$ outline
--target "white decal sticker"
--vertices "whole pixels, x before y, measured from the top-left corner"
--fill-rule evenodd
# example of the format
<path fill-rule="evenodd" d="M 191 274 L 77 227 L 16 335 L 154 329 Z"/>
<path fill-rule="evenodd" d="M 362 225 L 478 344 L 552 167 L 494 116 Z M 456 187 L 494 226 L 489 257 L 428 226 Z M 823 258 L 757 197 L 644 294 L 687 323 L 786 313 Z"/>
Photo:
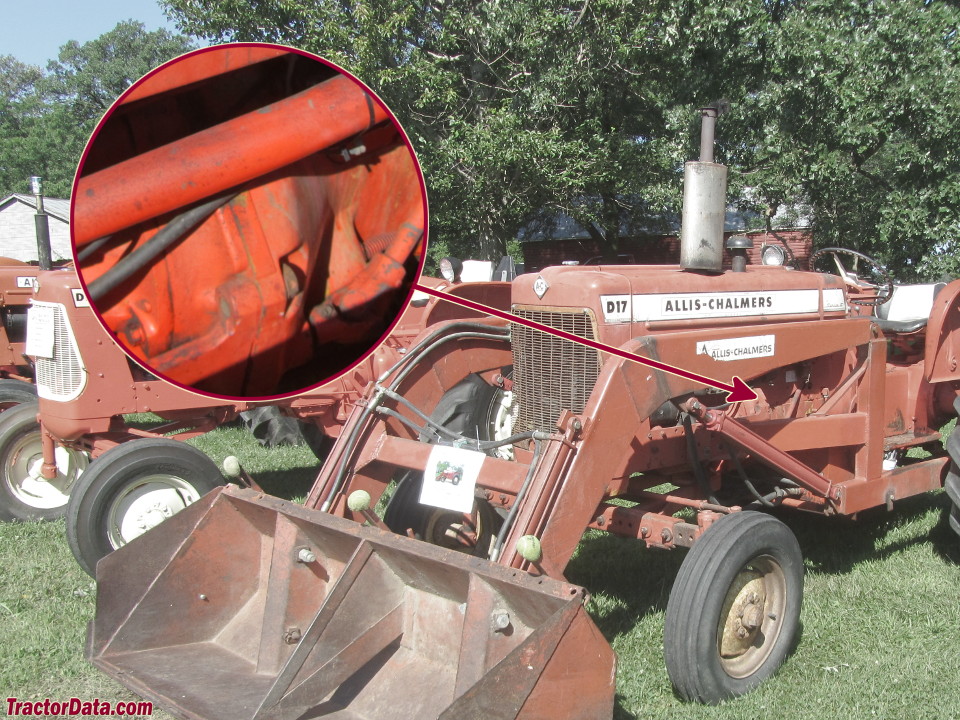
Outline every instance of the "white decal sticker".
<path fill-rule="evenodd" d="M 52 359 L 54 354 L 55 336 L 55 307 L 46 305 L 34 305 L 27 309 L 27 334 L 24 353 L 36 357 Z"/>
<path fill-rule="evenodd" d="M 83 289 L 75 288 L 71 289 L 71 293 L 75 307 L 90 307 L 89 301 Z"/>
<path fill-rule="evenodd" d="M 535 281 L 533 285 L 533 289 L 537 296 L 541 299 L 549 288 L 549 284 L 547 282 L 542 276 L 538 276 Z"/>
<path fill-rule="evenodd" d="M 708 355 L 718 361 L 732 361 L 752 358 L 773 356 L 775 352 L 775 335 L 745 337 L 696 342 L 696 355 Z"/>
<path fill-rule="evenodd" d="M 464 513 L 472 512 L 474 501 L 474 490 L 481 466 L 486 455 L 482 453 L 465 449 L 439 445 L 433 447 L 425 469 L 423 483 L 419 499 L 420 503 Z"/>
<path fill-rule="evenodd" d="M 601 295 L 600 299 L 604 318 L 607 323 L 622 323 L 631 321 L 630 302 L 630 295 Z"/>
<path fill-rule="evenodd" d="M 838 288 L 828 289 L 823 291 L 823 308 L 825 312 L 836 311 L 842 311 L 846 310 L 843 290 Z"/>
<path fill-rule="evenodd" d="M 818 313 L 820 306 L 820 291 L 815 289 L 805 290 L 666 294 L 633 295 L 633 320 L 638 322 L 725 317 L 763 316 L 770 315 Z"/>
<path fill-rule="evenodd" d="M 37 278 L 29 276 L 18 276 L 16 280 L 18 288 L 36 288 L 37 284 Z"/>

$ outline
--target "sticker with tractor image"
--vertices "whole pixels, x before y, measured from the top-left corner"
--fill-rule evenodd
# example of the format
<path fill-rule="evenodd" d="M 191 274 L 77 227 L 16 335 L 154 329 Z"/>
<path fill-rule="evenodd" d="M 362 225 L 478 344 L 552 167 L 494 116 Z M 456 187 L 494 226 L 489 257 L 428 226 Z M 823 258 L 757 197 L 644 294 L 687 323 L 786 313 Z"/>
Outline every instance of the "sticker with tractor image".
<path fill-rule="evenodd" d="M 701 341 L 696 343 L 696 355 L 708 355 L 718 361 L 732 361 L 753 358 L 774 356 L 776 335 L 763 335 L 738 338 L 721 339 L 710 341 Z"/>
<path fill-rule="evenodd" d="M 424 471 L 424 478 L 419 501 L 423 504 L 459 512 L 470 513 L 473 508 L 475 486 L 485 455 L 479 452 L 464 449 L 438 445 L 433 447 Z"/>

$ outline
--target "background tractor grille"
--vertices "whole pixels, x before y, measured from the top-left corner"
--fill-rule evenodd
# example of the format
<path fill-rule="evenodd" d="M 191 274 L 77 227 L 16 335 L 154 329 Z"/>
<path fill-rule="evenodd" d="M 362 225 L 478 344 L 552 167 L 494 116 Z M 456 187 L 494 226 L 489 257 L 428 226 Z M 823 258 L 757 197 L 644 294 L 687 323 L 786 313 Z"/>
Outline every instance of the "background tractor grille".
<path fill-rule="evenodd" d="M 54 333 L 54 347 L 53 358 L 37 357 L 35 368 L 38 393 L 43 398 L 62 401 L 74 399 L 82 390 L 85 380 L 85 374 L 76 347 L 76 343 L 70 326 L 66 318 L 66 312 L 61 305 L 53 305 L 55 310 Z"/>
<path fill-rule="evenodd" d="M 511 326 L 514 369 L 513 399 L 516 416 L 514 421 L 513 432 L 523 432 L 529 430 L 554 431 L 560 413 L 564 408 L 578 414 L 583 411 L 599 374 L 601 361 L 599 352 L 579 344 L 518 324 Z M 596 340 L 592 315 L 585 310 L 536 310 L 514 307 L 513 314 L 590 340 Z"/>

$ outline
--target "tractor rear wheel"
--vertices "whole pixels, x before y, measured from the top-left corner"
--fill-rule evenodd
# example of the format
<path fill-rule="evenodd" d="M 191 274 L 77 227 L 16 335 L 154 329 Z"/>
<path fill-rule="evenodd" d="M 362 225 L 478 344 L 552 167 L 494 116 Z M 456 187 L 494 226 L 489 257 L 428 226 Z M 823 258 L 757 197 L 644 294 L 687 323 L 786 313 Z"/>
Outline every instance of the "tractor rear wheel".
<path fill-rule="evenodd" d="M 111 449 L 96 459 L 74 488 L 66 512 L 66 533 L 68 544 L 81 567 L 93 577 L 98 560 L 143 534 L 225 482 L 216 464 L 200 450 L 172 439 L 150 438 L 129 441 Z"/>
<path fill-rule="evenodd" d="M 52 520 L 63 516 L 72 488 L 88 465 L 88 456 L 82 451 L 58 446 L 55 451 L 57 476 L 49 480 L 41 476 L 43 460 L 41 426 L 37 419 L 38 400 L 34 398 L 0 414 L 0 520 Z"/>
<path fill-rule="evenodd" d="M 37 397 L 36 388 L 33 384 L 18 380 L 7 378 L 0 378 L 0 412 L 25 402 L 35 401 Z"/>
<path fill-rule="evenodd" d="M 465 514 L 420 504 L 419 499 L 423 478 L 423 473 L 409 472 L 401 478 L 384 512 L 384 523 L 397 534 L 406 534 L 410 530 L 418 537 L 428 542 L 482 557 L 488 557 L 491 543 L 504 520 L 486 500 L 476 499 L 472 512 Z M 449 430 L 483 441 L 510 437 L 511 419 L 511 394 L 487 383 L 477 375 L 470 375 L 445 393 L 431 414 L 431 419 Z M 435 443 L 441 439 L 435 432 L 425 432 L 420 437 L 420 441 Z M 509 445 L 495 450 L 497 456 L 508 460 L 513 451 Z"/>
<path fill-rule="evenodd" d="M 417 538 L 433 544 L 480 557 L 489 556 L 491 542 L 504 521 L 487 501 L 476 499 L 471 513 L 464 513 L 420 504 L 419 499 L 423 476 L 422 472 L 409 472 L 400 480 L 385 510 L 383 521 L 394 532 L 405 535 L 411 530 Z"/>
<path fill-rule="evenodd" d="M 949 517 L 950 526 L 956 534 L 960 536 L 960 420 L 946 442 L 946 448 L 951 460 L 949 469 L 944 482 L 944 487 L 951 502 Z M 960 396 L 954 401 L 954 408 L 960 417 Z"/>
<path fill-rule="evenodd" d="M 746 693 L 774 674 L 790 651 L 798 628 L 803 586 L 803 562 L 798 544 L 793 534 L 782 522 L 768 515 L 748 511 L 732 513 L 721 518 L 698 540 L 683 561 L 667 605 L 664 632 L 664 647 L 667 670 L 677 692 L 683 699 L 712 704 Z"/>

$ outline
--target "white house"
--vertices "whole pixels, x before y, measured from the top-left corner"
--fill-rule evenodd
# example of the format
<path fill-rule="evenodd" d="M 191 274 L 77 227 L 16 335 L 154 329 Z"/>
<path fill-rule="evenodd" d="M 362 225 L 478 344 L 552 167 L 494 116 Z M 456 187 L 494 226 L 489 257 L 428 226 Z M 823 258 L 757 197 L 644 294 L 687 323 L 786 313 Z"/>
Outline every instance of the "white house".
<path fill-rule="evenodd" d="M 0 257 L 12 258 L 26 262 L 37 262 L 38 258 L 35 221 L 36 209 L 36 199 L 33 195 L 14 194 L 0 201 Z M 48 213 L 53 262 L 72 258 L 69 223 L 70 215 L 69 200 L 54 198 L 44 198 L 44 211 Z"/>

